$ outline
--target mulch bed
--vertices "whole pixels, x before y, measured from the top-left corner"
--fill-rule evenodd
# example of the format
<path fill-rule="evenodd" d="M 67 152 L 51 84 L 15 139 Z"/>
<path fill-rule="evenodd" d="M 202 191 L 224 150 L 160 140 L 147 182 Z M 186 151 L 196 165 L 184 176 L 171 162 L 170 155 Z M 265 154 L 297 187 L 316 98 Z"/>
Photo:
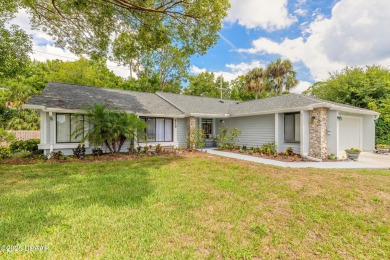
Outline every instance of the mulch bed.
<path fill-rule="evenodd" d="M 104 154 L 99 156 L 87 155 L 82 159 L 78 159 L 71 155 L 69 156 L 63 156 L 59 159 L 53 159 L 55 158 L 48 159 L 44 159 L 34 156 L 22 158 L 14 158 L 0 159 L 0 165 L 22 165 L 45 164 L 72 163 L 75 162 L 95 162 L 118 161 L 122 161 L 127 160 L 138 159 L 147 157 L 168 156 L 176 156 L 197 153 L 201 153 L 200 151 L 194 150 L 179 150 L 176 152 L 166 152 L 157 154 L 150 152 L 146 154 L 134 154 L 124 153 L 108 154 Z"/>
<path fill-rule="evenodd" d="M 221 151 L 234 153 L 239 154 L 252 156 L 265 159 L 275 160 L 285 162 L 316 162 L 311 160 L 310 160 L 301 156 L 301 155 L 293 153 L 292 155 L 286 156 L 282 153 L 280 153 L 276 156 L 273 155 L 271 156 L 265 154 L 261 154 L 257 152 L 255 152 L 251 154 L 250 155 L 249 150 L 247 150 L 242 153 L 237 149 L 222 149 L 224 150 L 219 150 Z"/>

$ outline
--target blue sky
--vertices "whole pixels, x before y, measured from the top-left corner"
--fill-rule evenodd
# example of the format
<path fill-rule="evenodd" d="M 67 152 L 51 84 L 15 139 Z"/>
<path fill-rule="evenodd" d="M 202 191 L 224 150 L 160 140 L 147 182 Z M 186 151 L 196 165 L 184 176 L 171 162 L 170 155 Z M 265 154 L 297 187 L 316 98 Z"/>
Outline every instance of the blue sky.
<path fill-rule="evenodd" d="M 269 63 L 280 57 L 292 60 L 300 83 L 294 92 L 300 93 L 316 81 L 324 80 L 329 76 L 329 72 L 334 72 L 348 66 L 363 66 L 377 64 L 390 68 L 390 7 L 389 0 L 240 0 L 230 0 L 231 7 L 226 18 L 223 22 L 223 28 L 220 32 L 221 37 L 216 45 L 208 50 L 207 55 L 191 57 L 190 73 L 195 74 L 205 71 L 211 71 L 218 75 L 223 75 L 225 79 L 231 80 L 240 75 L 247 73 L 250 69 L 260 66 L 264 67 Z M 33 36 L 34 45 L 32 58 L 39 60 L 53 59 L 74 60 L 78 57 L 65 49 L 55 47 L 50 36 L 40 31 L 30 30 L 28 15 L 21 10 L 13 21 Z M 107 62 L 110 69 L 120 76 L 127 77 L 129 73 L 127 68 L 120 67 L 112 62 Z"/>

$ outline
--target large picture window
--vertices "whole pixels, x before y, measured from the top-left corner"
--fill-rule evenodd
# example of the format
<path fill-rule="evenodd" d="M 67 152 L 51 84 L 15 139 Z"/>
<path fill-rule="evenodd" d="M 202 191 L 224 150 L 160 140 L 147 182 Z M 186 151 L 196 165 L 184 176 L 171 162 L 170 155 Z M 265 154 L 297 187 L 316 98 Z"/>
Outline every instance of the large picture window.
<path fill-rule="evenodd" d="M 143 118 L 148 126 L 146 130 L 145 130 L 147 141 L 156 142 L 172 142 L 173 140 L 173 119 L 161 118 Z"/>
<path fill-rule="evenodd" d="M 284 141 L 287 143 L 295 143 L 300 142 L 300 113 L 293 113 L 289 114 L 285 114 L 284 117 Z"/>
<path fill-rule="evenodd" d="M 56 142 L 59 143 L 79 143 L 84 137 L 84 131 L 81 132 L 81 134 L 75 135 L 75 132 L 80 123 L 83 124 L 83 129 L 84 127 L 84 116 L 82 115 L 68 114 L 61 114 L 57 113 L 56 116 Z"/>

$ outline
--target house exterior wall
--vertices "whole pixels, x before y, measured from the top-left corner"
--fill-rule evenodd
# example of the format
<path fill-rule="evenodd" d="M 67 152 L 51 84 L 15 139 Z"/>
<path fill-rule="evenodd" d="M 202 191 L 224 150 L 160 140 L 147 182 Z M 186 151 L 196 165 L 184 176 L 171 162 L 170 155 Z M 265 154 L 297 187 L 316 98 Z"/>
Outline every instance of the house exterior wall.
<path fill-rule="evenodd" d="M 375 149 L 375 117 L 370 115 L 364 115 L 363 118 L 363 151 L 374 151 Z"/>
<path fill-rule="evenodd" d="M 178 118 L 180 119 L 176 119 L 176 124 L 177 140 L 177 146 L 182 147 L 186 147 L 187 145 L 187 119 L 183 118 Z"/>
<path fill-rule="evenodd" d="M 244 117 L 230 118 L 218 119 L 215 121 L 219 122 L 215 125 L 219 128 L 222 126 L 220 120 L 223 120 L 228 128 L 236 128 L 241 131 L 241 135 L 237 138 L 241 141 L 238 142 L 239 145 L 245 145 L 248 147 L 259 147 L 263 144 L 269 142 L 275 142 L 275 117 L 273 113 L 268 115 L 250 116 Z"/>
<path fill-rule="evenodd" d="M 305 156 L 309 155 L 309 142 L 310 144 L 309 137 L 310 136 L 309 134 L 310 128 L 309 130 L 310 120 L 310 112 L 308 111 L 301 111 L 301 137 L 300 154 Z"/>
<path fill-rule="evenodd" d="M 284 141 L 284 113 L 279 113 L 275 115 L 277 115 L 278 125 L 278 129 L 275 129 L 275 131 L 278 137 L 276 143 L 278 150 L 279 153 L 285 152 L 288 147 L 290 147 L 293 149 L 294 153 L 300 154 L 301 152 L 301 147 L 300 143 L 289 143 Z"/>
<path fill-rule="evenodd" d="M 41 137 L 41 141 L 38 147 L 41 150 L 43 150 L 45 155 L 48 156 L 53 152 L 61 151 L 65 155 L 73 155 L 73 149 L 77 147 L 80 143 L 56 143 L 56 113 L 51 113 L 51 116 L 49 112 L 44 112 L 40 111 L 41 121 L 40 120 Z M 186 135 L 186 119 L 174 119 L 173 136 L 173 142 L 144 142 L 142 141 L 138 142 L 135 139 L 135 146 L 139 146 L 143 147 L 146 145 L 150 145 L 155 146 L 160 143 L 163 146 L 176 147 L 180 145 L 186 145 L 186 136 L 184 140 L 183 135 Z M 92 154 L 92 149 L 95 147 L 87 142 L 83 145 L 85 145 L 86 150 L 86 154 Z M 128 152 L 128 148 L 130 147 L 130 141 L 126 141 L 121 148 L 120 152 Z M 109 152 L 108 149 L 103 146 L 102 148 L 104 152 Z"/>

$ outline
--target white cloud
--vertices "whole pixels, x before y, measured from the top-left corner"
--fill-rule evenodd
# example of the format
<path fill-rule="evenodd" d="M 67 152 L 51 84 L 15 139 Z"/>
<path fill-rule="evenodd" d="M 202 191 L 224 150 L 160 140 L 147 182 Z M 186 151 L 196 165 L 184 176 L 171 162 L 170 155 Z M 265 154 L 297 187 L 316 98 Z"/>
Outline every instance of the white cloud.
<path fill-rule="evenodd" d="M 242 0 L 230 0 L 231 8 L 226 19 L 227 22 L 234 23 L 236 22 L 241 25 L 249 29 L 261 28 L 270 31 L 286 28 L 296 22 L 296 18 L 290 15 L 288 12 L 287 4 L 288 0 L 275 0 L 271 1 L 267 0 L 246 0 L 244 4 Z"/>
<path fill-rule="evenodd" d="M 287 38 L 280 42 L 276 42 L 265 38 L 260 38 L 252 42 L 252 48 L 240 50 L 241 52 L 255 54 L 277 54 L 285 58 L 289 58 L 294 62 L 302 61 L 309 69 L 312 76 L 315 80 L 322 80 L 327 78 L 329 73 L 347 66 L 363 66 L 373 64 L 378 64 L 386 66 L 390 65 L 390 25 L 390 7 L 387 0 L 366 1 L 364 0 L 342 0 L 333 7 L 332 16 L 327 20 L 320 15 L 307 29 L 308 35 L 306 39 L 302 37 L 291 39 Z"/>
<path fill-rule="evenodd" d="M 296 9 L 294 12 L 294 14 L 298 15 L 299 16 L 306 16 L 308 11 L 306 9 L 298 8 L 300 9 Z"/>
<path fill-rule="evenodd" d="M 244 63 L 244 62 L 237 64 L 228 64 L 224 66 L 228 69 L 225 71 L 209 71 L 214 73 L 217 77 L 218 76 L 222 75 L 226 81 L 230 81 L 236 79 L 238 76 L 246 74 L 252 69 L 256 67 L 264 67 L 264 65 L 259 62 L 260 61 L 255 60 L 250 63 Z M 207 69 L 198 67 L 193 65 L 192 67 L 191 65 L 190 72 L 193 74 L 197 74 L 208 71 Z"/>
<path fill-rule="evenodd" d="M 305 81 L 300 81 L 298 85 L 294 88 L 289 91 L 292 93 L 296 93 L 300 94 L 304 91 L 308 89 L 309 87 L 313 85 L 312 83 Z"/>

